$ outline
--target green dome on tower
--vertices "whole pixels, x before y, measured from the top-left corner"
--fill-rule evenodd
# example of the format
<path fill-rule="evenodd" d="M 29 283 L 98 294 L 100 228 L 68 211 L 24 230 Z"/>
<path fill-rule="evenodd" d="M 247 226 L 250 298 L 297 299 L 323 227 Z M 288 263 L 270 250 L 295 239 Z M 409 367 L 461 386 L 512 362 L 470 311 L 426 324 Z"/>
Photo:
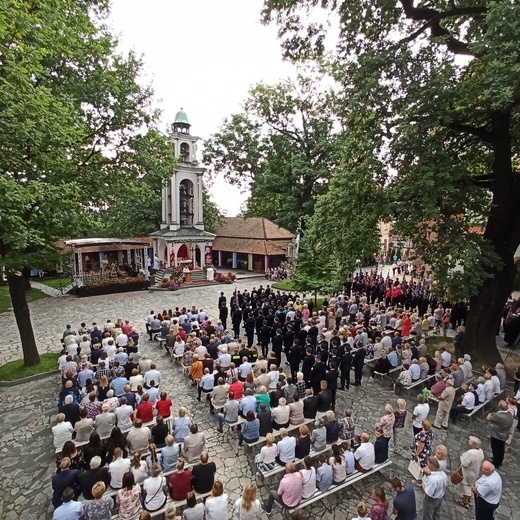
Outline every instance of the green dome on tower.
<path fill-rule="evenodd" d="M 189 134 L 190 126 L 191 126 L 188 120 L 186 113 L 185 113 L 182 108 L 176 113 L 174 122 L 172 125 L 173 132 L 178 133 Z"/>
<path fill-rule="evenodd" d="M 189 121 L 187 116 L 181 107 L 180 111 L 177 112 L 175 116 L 174 124 L 180 123 L 183 124 L 189 124 Z"/>

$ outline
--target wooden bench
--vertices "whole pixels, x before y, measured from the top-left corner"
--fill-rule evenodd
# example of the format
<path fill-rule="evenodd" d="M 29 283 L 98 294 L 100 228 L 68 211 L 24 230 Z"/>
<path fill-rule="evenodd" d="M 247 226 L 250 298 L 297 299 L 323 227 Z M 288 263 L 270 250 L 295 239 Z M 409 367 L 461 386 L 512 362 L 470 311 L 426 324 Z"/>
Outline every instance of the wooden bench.
<path fill-rule="evenodd" d="M 471 425 L 472 421 L 472 416 L 476 414 L 479 410 L 483 409 L 486 405 L 490 403 L 496 398 L 500 396 L 504 393 L 505 393 L 505 389 L 500 392 L 494 395 L 494 397 L 474 407 L 472 411 L 468 414 L 464 414 L 464 413 L 459 415 L 459 420 L 461 416 L 465 416 L 469 418 L 470 422 Z"/>
<path fill-rule="evenodd" d="M 296 425 L 290 425 L 286 429 L 289 434 L 293 432 L 297 432 L 300 426 L 304 425 L 308 426 L 313 424 L 319 418 L 325 417 L 327 412 L 317 412 L 315 419 L 304 419 L 304 422 Z M 253 443 L 245 443 L 243 445 L 253 449 L 259 446 L 259 445 L 263 445 L 266 441 L 266 437 L 259 437 L 259 439 Z M 280 430 L 274 429 L 272 433 L 275 439 L 280 436 Z"/>
<path fill-rule="evenodd" d="M 383 373 L 375 371 L 373 373 L 374 376 L 377 375 L 380 377 L 381 377 L 381 379 L 387 376 L 392 373 L 402 369 L 403 368 L 402 365 L 399 365 L 395 367 L 391 369 L 390 369 L 388 373 Z"/>
<path fill-rule="evenodd" d="M 285 472 L 285 465 L 281 465 L 276 463 L 274 469 L 267 471 L 258 470 L 258 475 L 265 481 L 278 474 Z M 328 452 L 331 450 L 332 444 L 328 444 L 323 450 L 317 451 L 310 450 L 309 456 L 316 457 L 320 455 Z M 302 464 L 304 459 L 295 459 L 293 464 L 297 465 Z"/>
<path fill-rule="evenodd" d="M 433 378 L 435 378 L 436 373 L 431 375 L 428 375 L 426 378 L 417 380 L 410 385 L 406 386 L 402 385 L 402 388 L 407 390 L 411 390 L 413 388 L 417 386 L 419 386 Z"/>
<path fill-rule="evenodd" d="M 151 518 L 163 518 L 163 516 L 170 505 L 174 505 L 175 509 L 184 507 L 186 504 L 186 500 L 177 501 L 173 501 L 170 497 L 168 497 L 164 506 L 164 507 L 156 511 L 150 513 Z M 195 493 L 195 497 L 197 501 L 202 500 L 211 495 L 211 491 L 206 493 L 202 494 Z M 119 520 L 119 513 L 112 515 L 111 520 Z"/>
<path fill-rule="evenodd" d="M 389 459 L 383 463 L 376 465 L 369 471 L 365 473 L 355 471 L 347 476 L 346 480 L 339 484 L 330 486 L 330 487 L 325 493 L 318 490 L 310 497 L 301 501 L 296 507 L 288 509 L 284 507 L 284 514 L 288 517 L 298 510 L 305 508 L 318 501 L 328 498 L 342 490 L 347 488 L 369 476 L 378 473 L 383 469 L 391 465 L 392 461 Z M 328 512 L 332 514 L 332 508 L 329 502 Z"/>

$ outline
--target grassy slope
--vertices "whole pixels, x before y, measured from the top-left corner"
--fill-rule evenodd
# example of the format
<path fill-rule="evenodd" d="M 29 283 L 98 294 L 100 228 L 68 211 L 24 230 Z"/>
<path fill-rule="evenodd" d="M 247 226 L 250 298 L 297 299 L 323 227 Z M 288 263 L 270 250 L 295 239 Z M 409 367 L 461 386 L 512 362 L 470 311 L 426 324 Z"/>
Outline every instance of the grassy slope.
<path fill-rule="evenodd" d="M 55 370 L 56 370 L 58 366 L 57 362 L 60 355 L 59 353 L 47 353 L 41 355 L 41 361 L 39 365 L 32 367 L 25 367 L 23 364 L 23 360 L 18 360 L 10 362 L 0 366 L 0 381 L 13 381 L 34 375 Z"/>
<path fill-rule="evenodd" d="M 4 285 L 0 287 L 0 313 L 6 311 L 11 307 L 11 303 L 8 286 Z M 30 302 L 36 301 L 49 296 L 39 290 L 35 289 L 31 289 L 26 292 L 27 301 Z"/>

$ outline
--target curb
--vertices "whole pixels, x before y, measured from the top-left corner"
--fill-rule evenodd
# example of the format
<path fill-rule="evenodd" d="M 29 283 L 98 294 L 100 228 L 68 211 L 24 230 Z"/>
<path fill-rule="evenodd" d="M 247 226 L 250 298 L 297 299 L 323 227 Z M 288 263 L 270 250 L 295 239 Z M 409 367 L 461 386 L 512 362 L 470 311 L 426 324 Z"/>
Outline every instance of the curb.
<path fill-rule="evenodd" d="M 11 381 L 0 381 L 0 387 L 8 387 L 20 385 L 25 384 L 32 381 L 44 379 L 52 375 L 57 375 L 61 372 L 57 369 L 51 371 L 38 374 L 17 380 Z"/>

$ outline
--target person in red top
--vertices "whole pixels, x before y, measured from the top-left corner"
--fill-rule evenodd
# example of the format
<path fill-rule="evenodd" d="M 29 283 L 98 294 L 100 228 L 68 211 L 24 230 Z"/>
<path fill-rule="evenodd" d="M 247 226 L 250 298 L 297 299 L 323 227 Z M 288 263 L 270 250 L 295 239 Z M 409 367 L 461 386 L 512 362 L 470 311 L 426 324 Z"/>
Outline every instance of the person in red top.
<path fill-rule="evenodd" d="M 168 418 L 171 414 L 172 400 L 168 397 L 166 392 L 162 391 L 160 395 L 160 399 L 157 401 L 155 406 L 159 416 L 160 414 L 164 418 Z"/>
<path fill-rule="evenodd" d="M 175 501 L 185 500 L 188 492 L 192 491 L 192 472 L 188 469 L 184 470 L 185 459 L 179 458 L 177 462 L 177 470 L 175 473 L 171 474 L 168 480 L 168 485 L 171 498 Z"/>
<path fill-rule="evenodd" d="M 234 396 L 235 401 L 236 400 L 240 400 L 243 396 L 244 383 L 240 381 L 235 377 L 234 377 L 230 386 L 228 390 L 228 394 L 233 392 Z"/>
<path fill-rule="evenodd" d="M 153 413 L 153 405 L 149 401 L 149 396 L 146 392 L 143 396 L 142 401 L 137 407 L 136 416 L 137 419 L 141 419 L 143 423 L 147 423 L 153 421 L 154 418 Z"/>
<path fill-rule="evenodd" d="M 121 329 L 123 333 L 124 334 L 128 335 L 133 331 L 133 327 L 129 322 L 129 320 L 125 320 L 125 322 Z"/>
<path fill-rule="evenodd" d="M 411 323 L 410 316 L 407 312 L 403 317 L 402 324 L 402 328 L 401 337 L 406 337 L 410 335 L 411 329 Z"/>

